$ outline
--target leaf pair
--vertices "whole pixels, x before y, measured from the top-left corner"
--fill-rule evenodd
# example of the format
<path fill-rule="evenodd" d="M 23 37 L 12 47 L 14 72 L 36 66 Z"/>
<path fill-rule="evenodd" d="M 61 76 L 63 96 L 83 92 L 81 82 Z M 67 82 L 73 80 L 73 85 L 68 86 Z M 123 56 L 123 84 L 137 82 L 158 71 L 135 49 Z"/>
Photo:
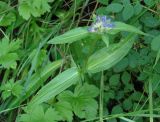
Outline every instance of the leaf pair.
<path fill-rule="evenodd" d="M 85 27 L 80 27 L 73 29 L 59 36 L 55 37 L 47 42 L 50 44 L 59 44 L 72 43 L 76 41 L 84 39 L 91 34 L 98 34 L 95 32 L 91 32 L 93 33 L 88 32 L 87 28 Z M 114 27 L 106 32 L 106 33 L 113 34 L 114 34 L 121 31 L 125 31 L 139 34 L 144 35 L 148 35 L 146 34 L 138 29 L 138 28 L 135 27 L 121 22 L 115 22 L 113 23 Z"/>

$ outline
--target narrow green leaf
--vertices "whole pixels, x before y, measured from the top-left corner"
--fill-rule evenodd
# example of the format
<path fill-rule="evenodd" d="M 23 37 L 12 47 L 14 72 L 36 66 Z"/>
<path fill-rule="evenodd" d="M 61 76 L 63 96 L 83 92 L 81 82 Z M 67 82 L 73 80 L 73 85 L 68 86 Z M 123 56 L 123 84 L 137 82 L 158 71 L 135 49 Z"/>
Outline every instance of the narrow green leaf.
<path fill-rule="evenodd" d="M 119 31 L 124 31 L 131 32 L 143 35 L 148 35 L 137 28 L 133 26 L 126 24 L 122 22 L 114 22 L 115 27 L 109 31 L 112 31 L 110 32 L 114 31 L 121 32 Z"/>
<path fill-rule="evenodd" d="M 56 37 L 48 41 L 50 42 L 47 43 L 52 44 L 58 44 L 71 43 L 75 41 L 80 40 L 88 36 L 89 33 L 86 28 L 78 27 L 80 28 L 76 28 L 67 32 L 62 35 Z"/>
<path fill-rule="evenodd" d="M 96 73 L 101 71 L 106 70 L 110 68 L 116 64 L 122 59 L 123 59 L 123 57 L 127 55 L 127 54 L 131 48 L 134 41 L 133 38 L 135 36 L 131 35 L 129 36 L 119 43 L 118 44 L 114 44 L 107 48 L 106 47 L 96 52 L 89 58 L 87 66 L 87 71 L 90 73 Z"/>
<path fill-rule="evenodd" d="M 47 84 L 40 89 L 35 97 L 32 99 L 31 104 L 32 105 L 40 104 L 41 103 L 50 99 L 63 91 L 79 80 L 80 80 L 80 76 L 78 71 L 76 67 L 72 67 L 74 68 L 71 68 L 63 72 L 56 77 Z"/>
<path fill-rule="evenodd" d="M 46 66 L 39 72 L 37 72 L 31 76 L 31 81 L 26 87 L 25 91 L 25 95 L 19 99 L 17 99 L 11 100 L 13 101 L 9 104 L 9 108 L 11 108 L 18 105 L 18 104 L 22 102 L 32 95 L 46 80 L 47 78 L 48 80 L 48 77 L 52 75 L 55 70 L 60 67 L 63 61 L 64 60 L 60 60 L 56 61 L 52 63 L 51 63 Z"/>
<path fill-rule="evenodd" d="M 35 73 L 31 78 L 31 82 L 25 87 L 27 88 L 26 91 L 27 89 L 26 94 L 29 95 L 30 95 L 40 87 L 41 84 L 42 86 L 42 82 L 43 84 L 45 80 L 50 76 L 51 76 L 52 73 L 58 68 L 62 65 L 63 60 L 60 60 L 56 61 L 52 63 L 51 63 L 45 67 L 43 69 L 40 73 L 39 75 L 39 72 Z"/>

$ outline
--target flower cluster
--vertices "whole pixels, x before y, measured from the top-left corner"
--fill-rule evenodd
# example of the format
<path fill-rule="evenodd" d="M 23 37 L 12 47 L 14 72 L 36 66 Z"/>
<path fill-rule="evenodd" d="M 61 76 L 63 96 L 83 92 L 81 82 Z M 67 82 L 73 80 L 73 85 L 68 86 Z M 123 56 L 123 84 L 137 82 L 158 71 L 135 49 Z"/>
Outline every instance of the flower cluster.
<path fill-rule="evenodd" d="M 97 20 L 93 23 L 92 24 L 88 29 L 89 32 L 103 32 L 107 30 L 111 29 L 115 26 L 114 25 L 111 21 L 111 19 L 106 17 L 107 16 L 97 16 L 96 19 Z"/>

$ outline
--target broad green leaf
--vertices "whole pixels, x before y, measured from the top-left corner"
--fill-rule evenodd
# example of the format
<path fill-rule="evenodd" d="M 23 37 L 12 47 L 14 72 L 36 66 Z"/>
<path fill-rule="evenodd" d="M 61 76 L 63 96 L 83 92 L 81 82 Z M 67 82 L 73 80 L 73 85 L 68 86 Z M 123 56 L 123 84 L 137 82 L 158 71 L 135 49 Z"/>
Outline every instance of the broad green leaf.
<path fill-rule="evenodd" d="M 71 68 L 63 72 L 57 76 L 52 80 L 40 89 L 37 94 L 31 101 L 31 105 L 39 104 L 44 102 L 52 98 L 53 97 L 54 97 L 69 87 L 73 84 L 75 84 L 79 79 L 80 81 L 80 76 L 78 71 L 76 67 L 72 67 L 74 68 Z"/>
<path fill-rule="evenodd" d="M 145 13 L 141 18 L 140 20 L 144 23 L 145 26 L 152 28 L 159 27 L 160 23 L 159 19 L 151 14 L 152 13 Z"/>
<path fill-rule="evenodd" d="M 96 86 L 87 84 L 86 82 L 83 86 L 81 85 L 77 85 L 77 86 L 74 91 L 74 93 L 73 93 L 70 91 L 65 91 L 61 93 L 58 97 L 58 100 L 61 101 L 65 101 L 71 104 L 74 112 L 79 118 L 83 118 L 90 119 L 96 116 L 98 107 L 97 101 L 94 98 L 98 96 L 99 92 L 99 90 Z"/>
<path fill-rule="evenodd" d="M 24 19 L 28 20 L 30 18 L 31 14 L 31 12 L 29 11 L 31 11 L 30 7 L 27 3 L 24 3 L 20 4 L 20 5 L 18 9 L 19 13 Z"/>
<path fill-rule="evenodd" d="M 139 34 L 146 35 L 148 34 L 146 34 L 137 28 L 133 26 L 126 24 L 122 22 L 114 22 L 115 27 L 109 31 L 112 31 L 110 32 L 114 31 L 121 32 L 119 31 L 124 31 L 136 33 Z"/>
<path fill-rule="evenodd" d="M 139 101 L 139 99 L 144 95 L 140 92 L 135 92 L 131 94 L 130 97 L 133 101 Z"/>
<path fill-rule="evenodd" d="M 150 6 L 154 5 L 155 1 L 153 0 L 144 0 L 145 4 L 148 4 L 146 5 Z"/>
<path fill-rule="evenodd" d="M 122 74 L 121 79 L 124 84 L 128 84 L 131 79 L 131 75 L 127 72 L 126 71 Z"/>
<path fill-rule="evenodd" d="M 129 19 L 133 16 L 134 12 L 134 9 L 132 5 L 131 4 L 127 4 L 127 6 L 126 4 L 122 13 L 123 18 L 125 21 Z"/>
<path fill-rule="evenodd" d="M 160 35 L 157 36 L 152 40 L 151 45 L 152 50 L 157 51 L 159 51 L 160 49 Z"/>
<path fill-rule="evenodd" d="M 16 69 L 17 63 L 16 61 L 20 59 L 19 58 L 17 54 L 18 53 L 9 53 L 3 56 L 0 56 L 0 65 L 1 65 L 5 68 L 10 69 L 8 68 Z"/>
<path fill-rule="evenodd" d="M 1 42 L 0 40 L 0 51 L 1 49 L 0 54 L 0 65 L 3 65 L 1 66 L 8 69 L 10 68 L 15 69 L 17 65 L 17 62 L 15 61 L 19 60 L 19 57 L 17 53 L 16 52 L 20 47 L 21 41 L 17 39 L 16 41 L 12 40 L 13 41 L 9 42 L 9 39 L 5 38 L 3 38 Z"/>
<path fill-rule="evenodd" d="M 61 120 L 62 120 L 62 118 L 59 113 L 60 112 L 55 111 L 55 109 L 54 109 L 50 107 L 50 109 L 49 107 L 45 113 L 45 117 L 44 115 L 45 121 L 41 121 L 44 122 L 57 122 Z"/>
<path fill-rule="evenodd" d="M 142 6 L 138 0 L 136 4 L 134 7 L 134 14 L 137 15 L 141 12 L 143 8 L 142 7 Z"/>
<path fill-rule="evenodd" d="M 35 17 L 39 17 L 45 13 L 45 12 L 49 12 L 50 10 L 50 5 L 48 3 L 51 1 L 47 0 L 33 0 L 35 1 L 31 0 L 22 0 L 24 1 L 19 1 L 19 5 L 18 10 L 20 15 L 26 20 L 28 20 L 31 16 L 32 15 Z"/>
<path fill-rule="evenodd" d="M 2 97 L 4 100 L 12 95 L 18 97 L 19 97 L 22 92 L 23 87 L 17 82 L 13 82 L 15 81 L 12 79 L 10 79 L 7 83 L 3 84 L 2 85 L 0 88 L 0 89 L 2 92 Z"/>
<path fill-rule="evenodd" d="M 89 33 L 87 29 L 86 28 L 78 27 L 80 28 L 76 28 L 65 33 L 59 36 L 52 38 L 54 39 L 49 40 L 49 42 L 47 43 L 52 44 L 58 44 L 71 43 L 75 41 L 83 39 L 88 36 Z"/>
<path fill-rule="evenodd" d="M 99 15 L 105 15 L 106 13 L 106 7 L 100 7 L 96 9 L 96 14 Z"/>
<path fill-rule="evenodd" d="M 64 119 L 65 120 L 67 120 L 67 122 L 72 122 L 73 117 L 72 108 L 71 104 L 68 102 L 62 101 L 57 102 L 54 106 L 55 106 L 55 110 L 59 112 L 60 114 L 60 116 L 61 114 Z"/>
<path fill-rule="evenodd" d="M 128 66 L 129 62 L 127 57 L 124 58 L 113 67 L 114 72 L 122 72 L 124 70 L 126 70 L 124 69 Z"/>
<path fill-rule="evenodd" d="M 120 75 L 118 74 L 114 74 L 116 75 L 112 75 L 109 80 L 109 85 L 112 86 L 117 86 L 120 82 Z"/>
<path fill-rule="evenodd" d="M 123 102 L 123 108 L 126 110 L 130 110 L 133 106 L 131 99 L 127 98 L 129 99 L 125 99 Z"/>
<path fill-rule="evenodd" d="M 122 4 L 116 3 L 111 3 L 113 4 L 109 4 L 106 8 L 106 11 L 111 12 L 115 12 L 116 13 L 120 12 L 123 8 Z"/>
<path fill-rule="evenodd" d="M 122 114 L 123 112 L 123 110 L 121 106 L 119 105 L 115 105 L 117 106 L 114 106 L 111 113 L 114 114 Z"/>
<path fill-rule="evenodd" d="M 108 0 L 98 0 L 99 3 L 106 5 L 108 5 Z"/>
<path fill-rule="evenodd" d="M 24 109 L 26 113 L 24 114 L 19 115 L 17 118 L 16 122 L 56 122 L 62 120 L 62 118 L 57 111 L 54 111 L 56 110 L 50 107 L 51 108 L 49 108 L 45 111 L 42 105 L 38 105 L 34 106 L 34 108 L 29 106 L 28 108 L 28 106 L 24 108 Z"/>
<path fill-rule="evenodd" d="M 96 52 L 90 57 L 89 58 L 87 65 L 87 71 L 90 73 L 94 73 L 109 69 L 110 68 L 116 64 L 125 57 L 131 48 L 133 44 L 134 41 L 133 38 L 135 36 L 131 35 L 130 35 L 119 43 L 117 44 L 110 45 L 110 47 L 106 48 L 106 47 Z"/>
<path fill-rule="evenodd" d="M 14 21 L 15 23 L 16 17 L 16 15 L 14 13 L 10 12 L 10 13 L 2 15 L 2 17 L 0 19 L 0 26 L 6 26 L 11 25 Z"/>

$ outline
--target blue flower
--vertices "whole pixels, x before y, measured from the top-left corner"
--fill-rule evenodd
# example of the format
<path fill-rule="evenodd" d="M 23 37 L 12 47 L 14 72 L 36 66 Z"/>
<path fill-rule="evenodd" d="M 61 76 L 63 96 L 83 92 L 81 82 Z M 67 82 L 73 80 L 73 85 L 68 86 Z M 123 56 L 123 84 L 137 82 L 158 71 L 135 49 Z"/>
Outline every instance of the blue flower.
<path fill-rule="evenodd" d="M 115 26 L 114 25 L 111 21 L 111 19 L 106 17 L 107 16 L 97 16 L 96 19 L 97 20 L 93 23 L 92 24 L 88 29 L 89 32 L 103 32 L 111 29 Z"/>

